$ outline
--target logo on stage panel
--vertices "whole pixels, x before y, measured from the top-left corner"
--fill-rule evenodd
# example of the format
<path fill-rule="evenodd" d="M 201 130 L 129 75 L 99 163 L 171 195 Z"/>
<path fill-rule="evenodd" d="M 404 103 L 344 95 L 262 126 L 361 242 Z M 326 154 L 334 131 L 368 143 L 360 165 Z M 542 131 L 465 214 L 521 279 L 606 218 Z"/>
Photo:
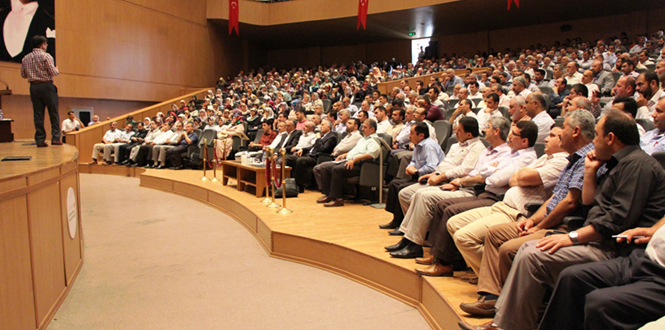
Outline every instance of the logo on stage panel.
<path fill-rule="evenodd" d="M 76 195 L 73 188 L 71 186 L 68 190 L 67 199 L 67 214 L 69 234 L 71 239 L 74 239 L 76 236 L 78 219 L 77 210 L 77 202 Z"/>

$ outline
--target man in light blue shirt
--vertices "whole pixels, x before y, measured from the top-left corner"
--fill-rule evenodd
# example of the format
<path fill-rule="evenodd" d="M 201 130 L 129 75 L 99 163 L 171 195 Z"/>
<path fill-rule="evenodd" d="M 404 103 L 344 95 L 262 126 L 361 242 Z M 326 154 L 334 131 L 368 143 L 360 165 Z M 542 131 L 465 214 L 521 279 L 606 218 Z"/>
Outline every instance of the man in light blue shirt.
<path fill-rule="evenodd" d="M 395 179 L 390 182 L 386 206 L 386 211 L 393 213 L 394 217 L 392 221 L 388 224 L 380 225 L 380 229 L 394 229 L 399 227 L 403 218 L 403 214 L 399 202 L 399 193 L 402 189 L 411 185 L 421 176 L 434 172 L 436 168 L 444 159 L 445 155 L 439 144 L 429 136 L 429 128 L 425 122 L 416 122 L 410 126 L 410 132 L 409 137 L 414 146 L 413 156 L 411 161 L 405 170 L 406 178 L 402 179 Z"/>
<path fill-rule="evenodd" d="M 377 127 L 376 121 L 371 120 L 367 120 L 362 124 L 363 135 L 364 137 L 357 142 L 356 146 L 347 153 L 339 155 L 335 161 L 327 162 L 317 165 L 314 169 L 314 174 L 320 190 L 325 196 L 318 199 L 316 203 L 323 203 L 327 207 L 344 205 L 342 197 L 345 178 L 352 177 L 360 175 L 361 161 L 365 159 L 375 159 L 379 157 L 381 150 L 378 140 L 379 138 L 376 133 Z"/>
<path fill-rule="evenodd" d="M 654 120 L 655 129 L 648 132 L 643 135 L 640 140 L 640 146 L 646 153 L 650 155 L 656 152 L 665 151 L 665 135 L 663 134 L 665 131 L 665 98 L 662 98 L 657 104 L 654 112 L 652 116 Z"/>

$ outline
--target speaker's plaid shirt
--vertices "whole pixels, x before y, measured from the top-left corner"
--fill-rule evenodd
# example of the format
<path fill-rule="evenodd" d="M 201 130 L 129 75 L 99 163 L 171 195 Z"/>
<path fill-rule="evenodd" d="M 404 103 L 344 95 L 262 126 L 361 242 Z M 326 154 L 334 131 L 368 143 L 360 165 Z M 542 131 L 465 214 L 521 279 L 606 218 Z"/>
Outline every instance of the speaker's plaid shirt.
<path fill-rule="evenodd" d="M 52 56 L 40 48 L 34 48 L 33 51 L 25 56 L 22 61 L 21 72 L 21 76 L 28 79 L 29 82 L 44 82 L 53 80 L 53 76 L 57 76 L 59 73 L 58 69 L 54 67 L 54 61 Z"/>

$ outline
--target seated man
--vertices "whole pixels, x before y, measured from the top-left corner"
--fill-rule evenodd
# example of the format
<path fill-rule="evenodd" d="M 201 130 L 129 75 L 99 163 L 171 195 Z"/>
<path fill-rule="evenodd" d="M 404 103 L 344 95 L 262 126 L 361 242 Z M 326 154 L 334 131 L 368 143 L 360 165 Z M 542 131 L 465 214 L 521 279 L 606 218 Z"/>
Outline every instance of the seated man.
<path fill-rule="evenodd" d="M 71 132 L 77 131 L 85 126 L 83 124 L 76 116 L 74 111 L 69 111 L 68 114 L 68 118 L 64 119 L 61 125 L 62 132 L 62 142 L 65 143 L 66 141 L 66 133 Z"/>
<path fill-rule="evenodd" d="M 317 138 L 314 132 L 315 125 L 311 122 L 307 121 L 303 126 L 302 132 L 300 136 L 296 145 L 292 147 L 289 151 L 290 155 L 288 156 L 295 156 L 296 153 L 300 152 L 301 155 L 303 149 L 309 149 L 314 143 Z M 288 157 L 287 160 L 288 163 Z"/>
<path fill-rule="evenodd" d="M 178 144 L 177 141 L 179 137 L 183 134 L 184 130 L 183 124 L 181 122 L 177 122 L 173 125 L 175 126 L 175 130 L 171 136 L 162 144 L 157 144 L 150 149 L 149 157 L 152 161 L 151 168 L 162 169 L 166 168 L 166 150 L 174 147 Z"/>
<path fill-rule="evenodd" d="M 105 134 L 102 139 L 102 143 L 98 143 L 93 146 L 92 161 L 90 164 L 97 164 L 97 159 L 100 151 L 104 152 L 105 145 L 109 144 L 116 143 L 120 136 L 121 132 L 117 128 L 117 122 L 113 121 L 111 124 L 111 128 Z"/>
<path fill-rule="evenodd" d="M 171 162 L 172 166 L 170 169 L 174 170 L 178 170 L 182 169 L 182 158 L 181 154 L 188 151 L 189 146 L 194 146 L 198 144 L 199 139 L 198 135 L 194 131 L 193 124 L 188 122 L 185 126 L 185 131 L 178 137 L 177 141 L 177 146 L 166 151 L 166 156 Z"/>
<path fill-rule="evenodd" d="M 374 118 L 377 123 L 377 129 L 376 133 L 386 133 L 391 127 L 392 126 L 386 113 L 386 108 L 380 105 L 375 107 L 374 108 Z"/>
<path fill-rule="evenodd" d="M 401 241 L 394 245 L 386 247 L 393 257 L 402 258 L 409 258 L 422 257 L 423 252 L 422 246 L 425 242 L 426 233 L 433 215 L 434 207 L 440 200 L 459 197 L 470 197 L 474 195 L 473 190 L 462 186 L 462 177 L 452 178 L 451 182 L 442 186 L 437 186 L 434 180 L 440 179 L 442 175 L 438 174 L 428 179 L 433 181 L 428 185 L 424 184 L 415 184 L 402 190 L 399 195 L 400 204 L 406 212 L 399 231 L 405 234 Z M 511 150 L 506 141 L 510 129 L 509 120 L 502 117 L 496 117 L 491 120 L 486 131 L 487 141 L 492 145 L 480 155 L 473 170 L 463 179 L 473 179 L 473 181 L 468 180 L 467 186 L 471 186 L 479 176 L 482 181 L 497 169 L 496 166 L 511 155 Z"/>
<path fill-rule="evenodd" d="M 469 99 L 459 100 L 459 104 L 451 116 L 449 120 L 453 127 L 454 131 L 457 126 L 461 118 L 469 117 L 476 118 L 478 117 L 472 110 L 473 102 Z"/>
<path fill-rule="evenodd" d="M 417 273 L 428 276 L 453 276 L 452 260 L 456 245 L 471 268 L 478 274 L 480 259 L 485 233 L 492 224 L 514 221 L 518 218 L 527 214 L 525 203 L 541 203 L 551 196 L 552 190 L 560 173 L 568 162 L 566 158 L 567 154 L 559 145 L 559 137 L 562 130 L 561 126 L 554 126 L 551 131 L 546 143 L 544 155 L 524 168 L 515 172 L 509 180 L 511 188 L 507 191 L 503 200 L 495 203 L 487 198 L 488 203 L 470 198 L 465 200 L 457 199 L 450 199 L 437 203 L 435 215 L 430 230 L 429 241 L 433 243 L 429 258 L 415 260 L 420 264 L 430 265 L 429 269 L 416 269 Z M 519 136 L 525 136 L 522 129 Z"/>
<path fill-rule="evenodd" d="M 646 153 L 651 155 L 655 152 L 660 152 L 665 151 L 665 142 L 663 132 L 665 132 L 665 98 L 657 102 L 656 108 L 653 114 L 655 128 L 648 132 L 643 135 L 640 140 L 640 146 Z"/>
<path fill-rule="evenodd" d="M 531 119 L 538 127 L 538 138 L 537 142 L 544 142 L 545 138 L 550 135 L 549 134 L 551 127 L 554 123 L 554 121 L 545 110 L 546 106 L 546 102 L 545 98 L 542 93 L 538 92 L 530 93 L 526 98 L 526 110 L 528 115 Z"/>
<path fill-rule="evenodd" d="M 106 164 L 119 164 L 119 150 L 120 146 L 130 143 L 130 139 L 135 133 L 133 129 L 133 124 L 128 123 L 124 131 L 121 131 L 119 136 L 114 143 L 104 145 L 104 157 Z M 113 154 L 114 158 L 111 157 Z"/>
<path fill-rule="evenodd" d="M 131 149 L 143 143 L 146 136 L 148 132 L 144 126 L 144 122 L 140 121 L 136 123 L 137 126 L 137 130 L 134 135 L 130 138 L 129 143 L 121 145 L 118 149 L 118 151 L 116 154 L 116 164 L 127 165 L 128 161 L 128 156 Z"/>
<path fill-rule="evenodd" d="M 528 115 L 526 109 L 526 102 L 524 98 L 520 96 L 515 96 L 510 100 L 509 105 L 509 113 L 511 118 L 512 124 L 511 122 L 511 127 L 515 126 L 517 122 L 524 120 L 525 121 L 529 121 L 532 119 Z"/>
<path fill-rule="evenodd" d="M 363 137 L 360 132 L 359 129 L 361 126 L 360 122 L 357 118 L 353 118 L 349 120 L 348 119 L 347 124 L 346 135 L 342 139 L 335 147 L 331 155 L 332 157 L 336 157 L 343 154 L 348 153 Z"/>
<path fill-rule="evenodd" d="M 630 253 L 633 247 L 615 245 L 612 236 L 635 227 L 651 227 L 660 220 L 665 212 L 665 173 L 659 163 L 639 148 L 639 136 L 633 120 L 624 114 L 616 111 L 611 111 L 596 125 L 595 152 L 591 152 L 586 156 L 582 197 L 582 203 L 591 206 L 584 227 L 566 234 L 555 233 L 540 240 L 532 240 L 522 245 L 515 256 L 515 260 L 496 305 L 497 313 L 490 327 L 519 330 L 536 328 L 539 308 L 545 296 L 547 287 L 555 284 L 559 274 L 568 266 L 610 259 Z"/>
<path fill-rule="evenodd" d="M 499 109 L 498 111 L 499 97 L 497 94 L 491 93 L 485 100 L 486 108 L 480 111 L 477 115 L 479 126 L 479 131 L 484 132 L 488 125 L 491 118 L 496 117 L 502 117 L 503 115 Z"/>
<path fill-rule="evenodd" d="M 310 183 L 312 173 L 311 169 L 317 164 L 319 154 L 331 154 L 337 144 L 337 135 L 331 133 L 331 122 L 325 119 L 321 124 L 321 137 L 314 142 L 313 146 L 304 148 L 296 151 L 293 155 L 287 156 L 286 161 L 286 165 L 293 167 L 294 176 L 299 190 L 299 192 L 304 192 L 305 187 L 308 187 Z"/>
<path fill-rule="evenodd" d="M 286 135 L 280 144 L 279 143 L 276 147 L 277 150 L 283 148 L 286 150 L 286 154 L 289 155 L 293 153 L 294 148 L 298 143 L 303 132 L 295 129 L 297 123 L 293 120 L 287 120 L 285 123 Z"/>
<path fill-rule="evenodd" d="M 163 133 L 163 132 L 155 121 L 150 121 L 150 128 L 147 133 L 142 143 L 139 144 L 131 148 L 127 161 L 125 163 L 126 167 L 127 166 L 137 167 L 137 157 L 141 146 L 150 144 L 154 141 L 156 137 Z"/>
<path fill-rule="evenodd" d="M 628 238 L 617 238 L 618 243 L 636 244 L 637 247 L 648 242 L 645 250 L 635 248 L 630 255 L 599 262 L 570 266 L 561 272 L 547 309 L 540 325 L 539 330 L 570 329 L 586 329 L 593 330 L 616 329 L 647 329 L 642 327 L 645 323 L 656 320 L 665 315 L 665 232 L 665 217 L 655 225 L 649 228 L 635 228 L 621 233 Z M 662 325 L 651 329 L 662 329 Z M 641 238 L 634 237 L 637 235 L 644 236 Z"/>
<path fill-rule="evenodd" d="M 591 114 L 583 109 L 569 113 L 565 120 L 563 129 L 560 133 L 560 144 L 562 149 L 569 153 L 567 165 L 562 172 L 553 190 L 553 195 L 531 217 L 517 221 L 491 226 L 487 232 L 478 277 L 478 301 L 471 303 L 464 303 L 460 306 L 463 311 L 475 316 L 490 317 L 494 315 L 496 300 L 511 267 L 513 258 L 517 250 L 524 242 L 537 238 L 544 237 L 548 229 L 558 227 L 562 222 L 564 217 L 573 214 L 580 204 L 585 155 L 594 148 L 592 142 L 594 135 L 595 120 Z"/>
<path fill-rule="evenodd" d="M 404 108 L 395 108 L 395 106 L 392 110 L 392 116 L 391 114 L 392 121 L 392 125 L 385 133 L 391 136 L 394 142 L 397 137 L 404 127 L 404 119 L 406 114 Z"/>
<path fill-rule="evenodd" d="M 350 111 L 347 109 L 343 109 L 338 112 L 339 119 L 335 122 L 335 125 L 333 131 L 336 132 L 343 133 L 346 129 L 346 123 L 350 117 Z"/>
<path fill-rule="evenodd" d="M 260 138 L 259 143 L 250 142 L 249 146 L 251 150 L 258 150 L 270 145 L 276 138 L 277 134 L 274 130 L 272 130 L 273 121 L 274 120 L 270 119 L 260 124 L 263 130 L 263 134 Z"/>
<path fill-rule="evenodd" d="M 335 161 L 325 162 L 314 167 L 314 172 L 320 191 L 325 195 L 318 199 L 316 203 L 324 203 L 325 207 L 343 206 L 344 202 L 342 198 L 343 191 L 344 179 L 348 177 L 358 176 L 360 173 L 361 165 L 360 161 L 367 159 L 375 159 L 379 157 L 381 150 L 379 143 L 375 139 L 379 138 L 376 132 L 377 126 L 375 121 L 368 120 L 363 123 L 363 133 L 364 137 L 347 153 L 339 155 Z"/>
<path fill-rule="evenodd" d="M 387 197 L 386 210 L 394 215 L 393 220 L 388 224 L 379 226 L 382 229 L 393 229 L 399 227 L 403 219 L 403 215 L 398 200 L 398 193 L 404 188 L 413 184 L 416 178 L 423 177 L 435 171 L 445 171 L 460 164 L 449 164 L 449 162 L 443 162 L 445 155 L 438 143 L 429 137 L 429 130 L 427 126 L 424 122 L 418 122 L 411 125 L 409 138 L 414 146 L 413 158 L 405 170 L 407 177 L 414 179 L 395 179 L 390 182 L 389 189 Z M 455 157 L 450 160 L 460 162 L 464 159 L 463 158 Z M 447 166 L 436 166 L 440 164 L 440 163 Z M 461 136 L 462 140 L 465 140 L 465 136 Z M 473 126 L 473 123 L 469 123 L 468 126 Z"/>

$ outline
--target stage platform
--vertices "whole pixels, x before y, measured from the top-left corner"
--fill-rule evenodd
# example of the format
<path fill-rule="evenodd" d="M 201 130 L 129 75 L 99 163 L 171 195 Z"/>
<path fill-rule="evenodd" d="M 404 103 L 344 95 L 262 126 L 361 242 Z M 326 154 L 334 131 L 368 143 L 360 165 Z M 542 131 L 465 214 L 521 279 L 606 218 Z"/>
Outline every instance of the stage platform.
<path fill-rule="evenodd" d="M 297 198 L 287 198 L 287 207 L 294 213 L 285 215 L 277 214 L 276 209 L 268 208 L 260 202 L 263 198 L 257 198 L 252 191 L 238 192 L 233 181 L 227 187 L 220 182 L 201 181 L 202 171 L 183 170 L 179 171 L 129 168 L 117 166 L 80 165 L 80 173 L 101 173 L 140 177 L 141 186 L 175 193 L 208 204 L 233 217 L 254 235 L 270 256 L 301 263 L 327 270 L 366 285 L 417 308 L 434 329 L 459 329 L 457 323 L 463 319 L 471 324 L 482 324 L 490 319 L 471 318 L 459 309 L 459 303 L 477 300 L 476 287 L 461 279 L 471 277 L 470 272 L 455 272 L 455 277 L 421 277 L 415 273 L 416 264 L 413 259 L 393 259 L 382 247 L 398 242 L 399 237 L 389 236 L 385 230 L 378 229 L 378 225 L 390 221 L 391 215 L 385 211 L 360 204 L 348 203 L 343 207 L 326 208 L 315 201 L 322 194 L 308 190 Z M 223 176 L 218 171 L 218 179 Z M 212 170 L 207 175 L 212 177 Z"/>
<path fill-rule="evenodd" d="M 76 148 L 67 145 L 38 148 L 30 141 L 18 141 L 10 143 L 0 143 L 0 159 L 11 156 L 28 156 L 28 160 L 0 162 L 0 243 L 0 262 L 3 278 L 0 282 L 0 324 L 1 329 L 45 329 L 71 289 L 83 264 L 83 244 L 81 227 L 78 164 L 78 152 Z"/>

